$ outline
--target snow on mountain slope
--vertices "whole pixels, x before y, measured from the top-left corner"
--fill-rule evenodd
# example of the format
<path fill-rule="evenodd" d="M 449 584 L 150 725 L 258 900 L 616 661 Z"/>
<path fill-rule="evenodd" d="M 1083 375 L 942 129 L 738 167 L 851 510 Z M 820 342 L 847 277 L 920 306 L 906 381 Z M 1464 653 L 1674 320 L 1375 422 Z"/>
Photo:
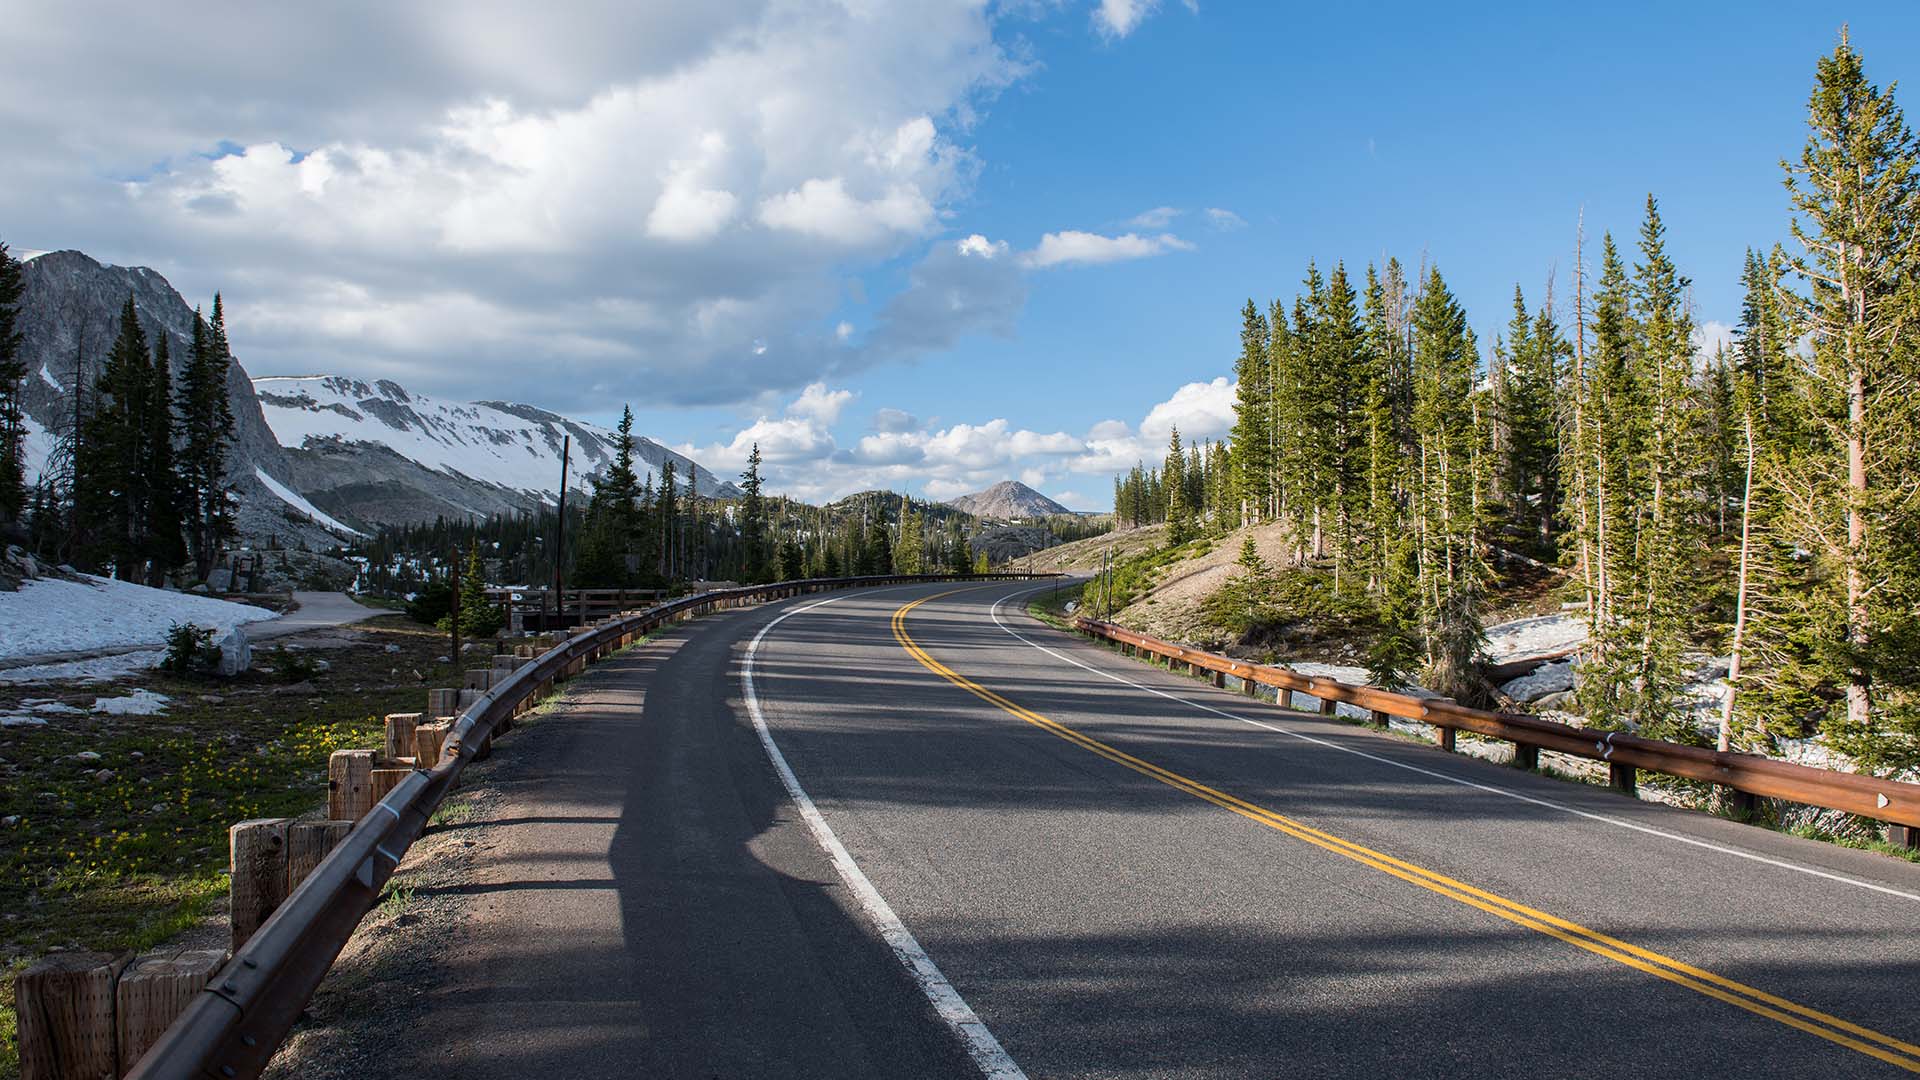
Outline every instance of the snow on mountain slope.
<path fill-rule="evenodd" d="M 582 491 L 589 477 L 603 468 L 612 458 L 615 435 L 613 431 L 529 406 L 503 402 L 447 402 L 409 391 L 389 380 L 370 382 L 338 376 L 260 377 L 253 382 L 269 427 L 283 448 L 325 456 L 330 474 L 352 473 L 356 448 L 367 472 L 363 478 L 335 475 L 341 483 L 327 485 L 328 491 L 348 491 L 355 482 L 365 489 L 391 489 L 392 455 L 432 472 L 544 502 L 553 502 L 559 489 L 563 437 L 572 437 L 567 479 L 569 490 Z M 671 460 L 682 485 L 695 463 L 645 438 L 636 438 L 636 472 L 657 484 L 661 467 Z M 381 515 L 363 509 L 375 505 L 371 495 L 361 496 L 361 510 L 344 509 L 352 494 L 331 497 L 311 484 L 296 484 L 305 495 L 374 521 Z M 698 467 L 699 491 L 706 496 L 730 497 L 738 494 L 731 484 L 717 482 L 708 468 Z M 457 509 L 461 502 L 441 494 L 440 501 Z"/>
<path fill-rule="evenodd" d="M 363 537 L 367 535 L 340 522 L 316 508 L 306 499 L 271 477 L 264 470 L 256 468 L 255 473 L 260 482 L 270 491 L 298 512 L 323 526 L 340 533 Z"/>

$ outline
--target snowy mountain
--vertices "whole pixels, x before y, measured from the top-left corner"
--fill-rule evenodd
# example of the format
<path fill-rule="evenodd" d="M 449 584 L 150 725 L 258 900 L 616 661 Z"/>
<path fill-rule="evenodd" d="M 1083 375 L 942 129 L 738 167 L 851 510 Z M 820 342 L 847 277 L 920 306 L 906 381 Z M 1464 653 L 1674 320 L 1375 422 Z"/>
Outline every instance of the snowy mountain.
<path fill-rule="evenodd" d="M 123 305 L 130 295 L 149 340 L 166 335 L 177 366 L 187 358 L 194 311 L 161 274 L 147 268 L 104 265 L 79 251 L 22 252 L 24 291 L 20 307 L 23 353 L 29 374 L 22 389 L 27 482 L 36 484 L 43 473 L 60 471 L 59 438 L 73 426 L 75 383 L 91 388 L 115 336 Z M 259 541 L 271 536 L 282 544 L 324 546 L 337 541 L 327 524 L 281 493 L 288 491 L 289 461 L 263 419 L 249 376 L 236 359 L 229 374 L 228 395 L 237 426 L 230 464 L 240 500 L 237 522 L 244 537 Z"/>
<path fill-rule="evenodd" d="M 450 402 L 411 392 L 388 379 L 371 383 L 341 376 L 263 377 L 252 382 L 267 423 L 289 459 L 292 487 L 323 511 L 353 523 L 392 524 L 527 510 L 557 501 L 563 440 L 571 437 L 566 483 L 570 492 L 585 492 L 588 479 L 613 458 L 615 432 L 527 405 L 496 401 Z M 643 482 L 659 483 L 661 468 L 671 460 L 679 485 L 695 475 L 702 496 L 728 498 L 740 495 L 732 483 L 717 481 L 710 470 L 652 441 L 636 438 L 636 465 Z"/>
<path fill-rule="evenodd" d="M 1015 481 L 1002 481 L 981 492 L 973 493 L 948 500 L 948 504 L 982 519 L 1008 521 L 1072 513 L 1069 509 L 1025 484 Z"/>

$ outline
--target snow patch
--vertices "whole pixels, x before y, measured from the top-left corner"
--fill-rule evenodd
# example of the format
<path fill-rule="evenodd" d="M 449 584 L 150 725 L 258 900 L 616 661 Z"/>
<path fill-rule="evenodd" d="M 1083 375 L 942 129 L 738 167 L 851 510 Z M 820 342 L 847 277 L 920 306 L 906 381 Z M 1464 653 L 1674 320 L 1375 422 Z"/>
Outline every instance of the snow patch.
<path fill-rule="evenodd" d="M 62 387 L 48 367 L 44 363 L 40 371 L 40 375 L 44 383 L 55 391 L 63 391 Z"/>
<path fill-rule="evenodd" d="M 1583 616 L 1563 613 L 1515 620 L 1488 628 L 1486 655 L 1495 663 L 1520 657 L 1562 651 L 1585 643 L 1588 635 L 1586 622 Z"/>
<path fill-rule="evenodd" d="M 25 684 L 47 682 L 70 683 L 91 683 L 116 681 L 157 667 L 164 655 L 162 650 L 147 650 L 77 661 L 51 663 L 0 670 L 0 685 Z"/>
<path fill-rule="evenodd" d="M 333 531 L 359 537 L 368 535 L 340 522 L 321 511 L 300 495 L 273 478 L 257 465 L 255 471 L 256 477 L 271 491 L 298 512 L 319 524 Z"/>
<path fill-rule="evenodd" d="M 170 700 L 167 696 L 139 688 L 127 696 L 112 698 L 96 698 L 91 712 L 125 716 L 142 716 L 163 715 Z"/>
<path fill-rule="evenodd" d="M 63 652 L 82 652 L 120 647 L 156 645 L 163 643 L 172 623 L 191 623 L 224 631 L 236 625 L 273 618 L 275 613 L 262 608 L 82 574 L 81 580 L 43 579 L 24 582 L 18 592 L 0 593 L 0 660 Z M 0 681 L 21 681 L 18 670 L 0 673 Z"/>

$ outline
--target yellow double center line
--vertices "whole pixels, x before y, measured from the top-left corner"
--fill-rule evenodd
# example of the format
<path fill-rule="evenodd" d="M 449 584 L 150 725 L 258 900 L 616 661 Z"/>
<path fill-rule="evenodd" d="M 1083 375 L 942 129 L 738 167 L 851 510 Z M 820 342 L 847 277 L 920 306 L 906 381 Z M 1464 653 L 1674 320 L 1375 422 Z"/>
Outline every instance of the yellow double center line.
<path fill-rule="evenodd" d="M 1222 808 L 1330 852 L 1497 917 L 1763 1017 L 1806 1032 L 1912 1072 L 1920 1073 L 1920 1047 L 1874 1030 L 1632 944 L 1320 830 L 1149 762 L 1030 710 L 956 672 L 927 653 L 906 631 L 906 615 L 921 605 L 968 589 L 957 589 L 928 596 L 901 606 L 891 615 L 892 632 L 902 647 L 929 671 L 1014 716 L 1097 755 Z"/>

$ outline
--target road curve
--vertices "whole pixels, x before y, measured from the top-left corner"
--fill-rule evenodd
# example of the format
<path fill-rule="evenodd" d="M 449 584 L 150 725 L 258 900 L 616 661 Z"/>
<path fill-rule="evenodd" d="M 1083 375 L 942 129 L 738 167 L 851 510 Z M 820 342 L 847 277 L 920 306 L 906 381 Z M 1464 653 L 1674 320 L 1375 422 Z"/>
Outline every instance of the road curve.
<path fill-rule="evenodd" d="M 490 839 L 461 895 L 474 905 L 463 925 L 435 930 L 431 1013 L 368 1076 L 962 1077 L 982 1076 L 979 1041 L 959 1038 L 971 1015 L 1017 1076 L 1066 1077 L 1889 1076 L 1920 1070 L 1920 867 L 1749 828 L 1478 762 L 1361 728 L 1251 702 L 1046 629 L 1021 612 L 1026 583 L 867 589 L 715 614 L 607 661 L 571 688 L 568 707 L 501 743 L 498 800 L 482 819 L 453 826 Z M 819 843 L 827 832 L 925 956 L 911 973 L 858 885 Z M 744 691 L 750 647 L 753 700 L 777 755 L 820 818 L 811 824 L 763 745 Z M 954 996 L 935 1007 L 923 990 L 944 980 Z"/>
<path fill-rule="evenodd" d="M 1920 868 L 1455 757 L 1404 740 L 1253 703 L 1049 632 L 1001 600 L 1032 587 L 997 585 L 853 595 L 786 621 L 759 646 L 755 675 L 772 735 L 846 849 L 1013 1058 L 1032 1076 L 1607 1076 L 1652 1065 L 1674 1075 L 1867 1076 L 1919 1071 Z"/>

